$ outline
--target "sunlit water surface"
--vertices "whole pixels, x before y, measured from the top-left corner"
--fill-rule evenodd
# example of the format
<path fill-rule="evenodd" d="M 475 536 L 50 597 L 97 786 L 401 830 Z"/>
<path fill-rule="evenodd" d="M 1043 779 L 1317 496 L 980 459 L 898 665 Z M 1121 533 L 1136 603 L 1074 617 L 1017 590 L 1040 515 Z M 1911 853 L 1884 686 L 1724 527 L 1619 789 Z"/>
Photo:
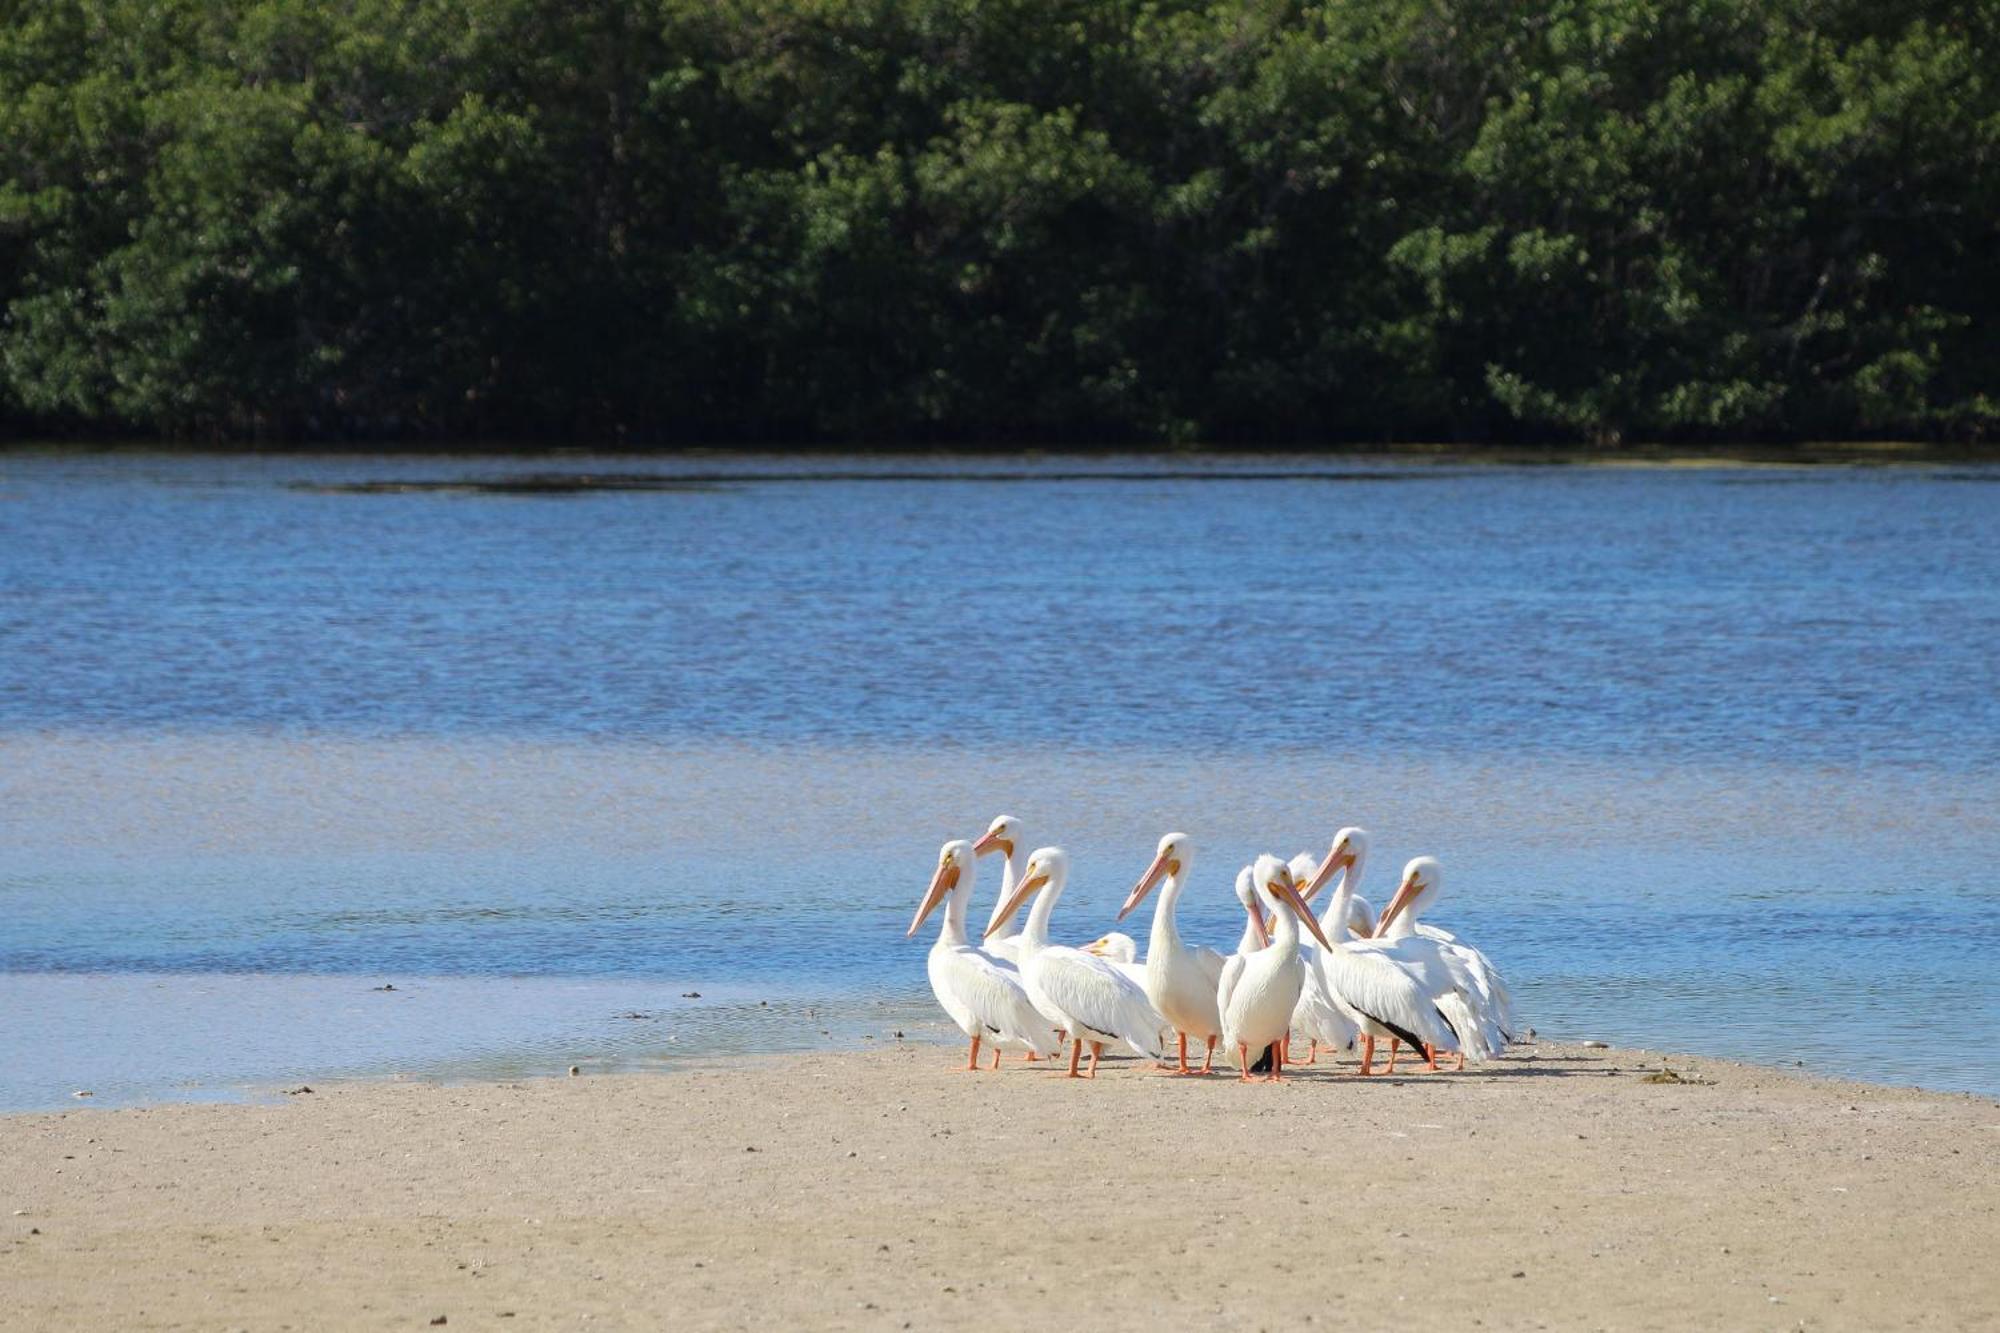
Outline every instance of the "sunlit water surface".
<path fill-rule="evenodd" d="M 0 1108 L 218 1096 L 342 1075 L 504 1076 L 942 1036 L 908 923 L 940 842 L 1007 810 L 1075 857 L 1058 933 L 1099 934 L 1168 827 L 1199 840 L 1183 931 L 1219 943 L 1234 938 L 1232 872 L 1256 850 L 1319 849 L 1342 822 L 1376 835 L 1367 891 L 1380 899 L 1408 855 L 1438 854 L 1449 875 L 1437 915 L 1497 958 L 1539 1030 L 1948 1087 L 2000 1092 L 2000 692 L 2000 472 L 1968 468 L 1861 471 L 1512 469 L 1301 461 L 368 459 L 0 455 Z M 555 471 L 694 485 L 613 491 L 341 489 L 362 482 L 499 481 Z"/>

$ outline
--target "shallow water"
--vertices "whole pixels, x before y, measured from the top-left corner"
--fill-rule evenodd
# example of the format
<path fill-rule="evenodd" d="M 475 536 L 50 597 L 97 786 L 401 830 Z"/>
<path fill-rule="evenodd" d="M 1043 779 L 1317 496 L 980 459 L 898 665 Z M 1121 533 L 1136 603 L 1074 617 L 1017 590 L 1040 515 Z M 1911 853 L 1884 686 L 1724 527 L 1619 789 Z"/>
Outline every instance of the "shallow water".
<path fill-rule="evenodd" d="M 919 942 L 901 937 L 940 842 L 1009 810 L 1077 861 L 1058 933 L 1097 935 L 1169 826 L 1199 839 L 1185 932 L 1232 939 L 1232 871 L 1255 850 L 1319 850 L 1341 822 L 1375 833 L 1367 891 L 1380 900 L 1408 855 L 1443 857 L 1447 895 L 1435 914 L 1497 957 L 1538 1029 L 1944 1086 L 2000 1091 L 2000 987 L 1984 962 L 2000 944 L 2000 471 L 1527 469 L 1245 460 L 378 459 L 0 455 L 0 1107 L 209 1095 L 348 1074 L 494 1075 L 674 1061 L 718 1052 L 938 1035 Z M 554 472 L 624 478 L 617 491 L 471 488 Z"/>

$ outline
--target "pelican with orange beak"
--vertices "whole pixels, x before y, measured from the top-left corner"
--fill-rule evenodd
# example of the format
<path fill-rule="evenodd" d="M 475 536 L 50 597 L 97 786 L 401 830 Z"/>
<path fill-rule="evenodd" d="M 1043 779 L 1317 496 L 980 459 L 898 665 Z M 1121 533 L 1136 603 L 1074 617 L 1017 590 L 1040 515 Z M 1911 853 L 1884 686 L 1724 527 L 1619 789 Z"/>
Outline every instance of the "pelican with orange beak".
<path fill-rule="evenodd" d="M 1421 979 L 1401 961 L 1387 955 L 1380 940 L 1346 940 L 1320 948 L 1316 957 L 1326 995 L 1360 1028 L 1362 1065 L 1358 1073 L 1371 1076 L 1375 1043 L 1378 1039 L 1410 1044 L 1415 1049 L 1456 1049 L 1456 1033 Z M 1351 867 L 1351 835 L 1359 831 L 1343 829 L 1306 891 L 1314 894 L 1336 874 Z M 1346 921 L 1354 888 L 1354 875 L 1342 874 L 1327 915 L 1335 921 Z M 1392 1047 L 1388 1071 L 1394 1073 L 1396 1052 Z"/>
<path fill-rule="evenodd" d="M 1329 909 L 1320 916 L 1323 931 L 1330 939 L 1369 938 L 1375 934 L 1377 918 L 1371 904 L 1356 891 L 1350 894 L 1345 921 L 1335 922 Z M 1348 827 L 1340 830 L 1335 839 L 1335 846 L 1345 846 L 1342 870 L 1358 889 L 1367 855 L 1368 834 L 1360 828 Z M 1328 882 L 1318 877 L 1319 863 L 1309 852 L 1300 852 L 1289 861 L 1296 883 L 1302 886 Z M 1316 895 L 1308 896 L 1301 893 L 1310 904 Z"/>
<path fill-rule="evenodd" d="M 1217 990 L 1225 960 L 1217 950 L 1191 947 L 1184 943 L 1177 929 L 1176 909 L 1187 880 L 1193 850 L 1190 838 L 1176 831 L 1160 838 L 1154 859 L 1129 894 L 1117 917 L 1122 920 L 1139 906 L 1154 888 L 1164 881 L 1154 915 L 1142 982 L 1149 1000 L 1177 1033 L 1179 1075 L 1210 1073 L 1215 1050 L 1222 1028 Z M 1190 1035 L 1206 1042 L 1205 1059 L 1198 1071 L 1189 1066 L 1187 1052 Z"/>
<path fill-rule="evenodd" d="M 1247 865 L 1239 870 L 1234 885 L 1234 892 L 1246 915 L 1246 923 L 1235 952 L 1225 961 L 1218 978 L 1217 999 L 1219 1013 L 1226 1010 L 1237 983 L 1250 956 L 1258 951 L 1269 947 L 1271 941 L 1263 910 L 1259 907 L 1253 881 L 1254 867 Z"/>
<path fill-rule="evenodd" d="M 971 945 L 966 934 L 966 917 L 977 870 L 972 843 L 961 839 L 942 844 L 934 874 L 905 936 L 913 936 L 941 902 L 947 904 L 943 925 L 927 959 L 928 974 L 936 1000 L 970 1041 L 966 1070 L 976 1070 L 983 1041 L 993 1045 L 992 1067 L 998 1068 L 1002 1044 L 1018 1045 L 1035 1054 L 1054 1056 L 1060 1050 L 1051 1028 L 1031 1002 L 1017 969 Z"/>
<path fill-rule="evenodd" d="M 1480 1061 L 1502 1053 L 1509 1039 L 1492 985 L 1495 973 L 1483 954 L 1424 931 L 1416 916 L 1442 892 L 1443 868 L 1435 858 L 1421 855 L 1408 863 L 1396 894 L 1384 910 L 1374 938 L 1367 943 L 1413 972 L 1450 1023 L 1458 1039 L 1458 1068 L 1462 1068 L 1467 1056 Z M 1435 1052 L 1426 1052 L 1430 1066 L 1435 1069 Z"/>
<path fill-rule="evenodd" d="M 1021 976 L 1031 1004 L 1044 1018 L 1062 1030 L 1071 1043 L 1069 1075 L 1077 1078 L 1083 1046 L 1091 1047 L 1089 1077 L 1093 1077 L 1105 1043 L 1122 1043 L 1140 1055 L 1157 1059 L 1162 1053 L 1161 1034 L 1167 1025 L 1138 984 L 1105 959 L 1080 949 L 1049 945 L 1049 918 L 1067 883 L 1068 857 L 1060 848 L 1044 847 L 1033 852 L 1012 895 L 1002 906 L 999 926 L 1031 899 L 1035 902 L 1020 933 Z"/>
<path fill-rule="evenodd" d="M 1317 946 L 1302 943 L 1302 955 L 1306 961 L 1305 980 L 1292 1020 L 1292 1031 L 1308 1036 L 1309 1049 L 1305 1064 L 1316 1064 L 1321 1045 L 1336 1051 L 1353 1049 L 1361 1034 L 1358 1025 L 1327 991 L 1317 957 Z M 1336 919 L 1332 899 L 1321 919 L 1322 932 L 1333 942 L 1373 936 L 1374 914 L 1365 902 L 1350 893 L 1343 918 Z M 1352 884 L 1358 882 L 1366 850 L 1366 833 L 1352 827 L 1339 830 L 1329 854 L 1340 863 L 1336 868 Z M 1318 878 L 1319 863 L 1308 853 L 1301 852 L 1288 863 L 1298 884 L 1313 884 Z"/>
<path fill-rule="evenodd" d="M 1482 1002 L 1508 1042 L 1513 1041 L 1520 1027 L 1510 989 L 1499 969 L 1485 953 L 1447 929 L 1417 917 L 1430 911 L 1442 894 L 1441 877 L 1433 875 L 1379 933 L 1391 940 L 1413 933 L 1437 941 L 1462 961 L 1475 982 Z M 1372 927 L 1364 933 L 1371 936 L 1379 932 Z"/>
<path fill-rule="evenodd" d="M 1319 924 L 1300 895 L 1288 865 L 1274 856 L 1260 855 L 1252 870 L 1252 884 L 1258 903 L 1274 917 L 1270 946 L 1248 955 L 1225 1002 L 1220 1007 L 1224 1042 L 1237 1052 L 1243 1082 L 1251 1079 L 1251 1052 L 1273 1047 L 1273 1061 L 1268 1081 L 1280 1081 L 1283 1076 L 1283 1045 L 1303 983 L 1303 966 L 1299 949 L 1301 924 L 1324 948 L 1327 943 Z"/>
<path fill-rule="evenodd" d="M 975 856 L 984 857 L 996 851 L 1003 855 L 1000 891 L 990 913 L 982 946 L 987 952 L 1011 962 L 1017 962 L 1019 924 L 1011 920 L 1001 921 L 1001 909 L 1010 897 L 1019 880 L 1020 821 L 1015 816 L 1003 814 L 994 818 L 985 832 L 972 844 Z"/>

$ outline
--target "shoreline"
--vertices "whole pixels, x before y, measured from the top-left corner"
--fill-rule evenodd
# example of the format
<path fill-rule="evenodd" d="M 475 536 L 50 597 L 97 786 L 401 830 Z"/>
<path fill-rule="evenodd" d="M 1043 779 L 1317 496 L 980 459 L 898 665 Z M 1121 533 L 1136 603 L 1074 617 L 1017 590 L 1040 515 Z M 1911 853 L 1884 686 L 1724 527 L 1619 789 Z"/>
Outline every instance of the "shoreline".
<path fill-rule="evenodd" d="M 951 1046 L 915 1041 L 866 1051 L 705 1059 L 677 1071 L 470 1083 L 342 1081 L 273 1102 L 195 1103 L 1 1114 L 0 1265 L 19 1326 L 264 1327 L 540 1327 L 591 1317 L 615 1326 L 971 1326 L 1038 1311 L 1108 1327 L 1290 1325 L 1326 1315 L 1371 1326 L 1819 1326 L 1967 1327 L 2000 1320 L 2000 1102 L 1986 1096 L 1831 1080 L 1730 1061 L 1543 1041 L 1465 1073 L 1369 1079 L 1307 1067 L 1281 1086 L 1171 1077 L 1119 1060 L 1090 1084 L 1010 1059 L 999 1074 L 962 1074 Z M 1663 1064 L 1685 1081 L 1646 1081 Z"/>
<path fill-rule="evenodd" d="M 909 1049 L 963 1053 L 964 1039 L 948 1021 L 936 1014 L 915 1015 L 931 1003 L 927 997 L 913 997 L 911 1015 L 863 1018 L 852 1014 L 833 1020 L 852 1030 L 808 1045 L 804 1041 L 743 1052 L 708 1046 L 656 1050 L 644 1057 L 581 1050 L 549 1060 L 495 1053 L 467 1054 L 426 1061 L 385 1063 L 378 1066 L 180 1082 L 146 1091 L 104 1091 L 81 1079 L 78 1090 L 39 1104 L 0 1104 L 0 1118 L 62 1114 L 73 1110 L 138 1111 L 174 1106 L 278 1106 L 302 1083 L 321 1091 L 336 1087 L 417 1086 L 460 1089 L 578 1077 L 605 1079 L 649 1078 L 738 1068 L 743 1062 L 872 1055 Z M 1859 1077 L 1793 1060 L 1667 1050 L 1578 1037 L 1546 1036 L 1529 1029 L 1529 1037 L 1510 1049 L 1509 1059 L 1537 1050 L 1569 1051 L 1584 1055 L 1616 1052 L 1628 1069 L 1684 1071 L 1703 1066 L 1726 1066 L 1810 1083 L 1964 1098 L 2000 1105 L 2000 1090 Z M 1106 1052 L 1114 1068 L 1139 1064 L 1129 1053 Z M 769 988 L 750 987 L 743 995 L 762 994 Z M 1386 1059 L 1378 1050 L 1378 1070 Z"/>
<path fill-rule="evenodd" d="M 1315 463 L 1423 463 L 1468 467 L 1594 467 L 1660 469 L 1933 467 L 2000 463 L 2000 440 L 1954 443 L 1902 440 L 1799 441 L 1792 443 L 1671 444 L 1637 443 L 1609 448 L 1575 444 L 1467 444 L 1437 441 L 1333 442 L 1315 446 L 1212 443 L 1186 446 L 989 443 L 849 444 L 842 443 L 666 444 L 649 447 L 614 441 L 582 442 L 427 441 L 180 442 L 167 439 L 102 437 L 66 438 L 0 438 L 0 463 L 12 456 L 108 455 L 365 461 L 434 458 L 470 461 L 598 458 L 657 462 L 751 460 L 923 459 L 1037 462 L 1070 458 L 1098 461 L 1174 460 L 1190 465 L 1277 457 Z"/>

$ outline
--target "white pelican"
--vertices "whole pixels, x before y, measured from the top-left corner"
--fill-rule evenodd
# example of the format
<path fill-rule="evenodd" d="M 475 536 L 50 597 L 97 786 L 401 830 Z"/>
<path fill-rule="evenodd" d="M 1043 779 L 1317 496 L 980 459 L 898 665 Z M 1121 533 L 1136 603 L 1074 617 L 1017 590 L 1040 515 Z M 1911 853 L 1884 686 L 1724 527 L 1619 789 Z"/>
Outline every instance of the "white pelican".
<path fill-rule="evenodd" d="M 1018 964 L 1020 925 L 1014 917 L 1003 917 L 1002 910 L 1020 879 L 1018 860 L 1021 837 L 1018 817 L 1004 814 L 994 818 L 987 831 L 973 844 L 975 854 L 982 857 L 997 849 L 1004 854 L 1001 887 L 990 914 L 983 948 L 995 956 Z M 1137 964 L 1137 945 L 1128 934 L 1111 932 L 1084 946 L 1086 950 L 1116 963 Z"/>
<path fill-rule="evenodd" d="M 1155 911 L 1144 969 L 1144 987 L 1150 1001 L 1177 1033 L 1179 1074 L 1210 1073 L 1215 1049 L 1221 1033 L 1221 1017 L 1217 992 L 1224 961 L 1220 952 L 1207 947 L 1190 948 L 1181 940 L 1176 923 L 1177 902 L 1186 883 L 1193 848 L 1186 834 L 1168 833 L 1160 839 L 1153 861 L 1128 896 L 1118 915 L 1120 921 L 1138 907 L 1155 885 L 1165 880 Z M 1190 1034 L 1207 1042 L 1204 1063 L 1197 1072 L 1187 1064 L 1187 1047 Z"/>
<path fill-rule="evenodd" d="M 1254 876 L 1253 867 L 1246 865 L 1238 871 L 1233 891 L 1246 912 L 1246 924 L 1236 950 L 1224 963 L 1218 979 L 1217 994 L 1218 1012 L 1225 1010 L 1250 956 L 1258 951 L 1270 947 L 1270 937 L 1263 913 L 1258 904 L 1253 882 Z"/>
<path fill-rule="evenodd" d="M 1121 932 L 1112 931 L 1105 934 L 1083 947 L 1087 951 L 1118 964 L 1138 965 L 1138 947 L 1132 937 Z"/>
<path fill-rule="evenodd" d="M 1017 970 L 970 945 L 964 925 L 976 875 L 976 859 L 970 842 L 952 839 L 941 846 L 936 871 L 905 937 L 913 936 L 941 900 L 948 902 L 943 925 L 927 959 L 928 974 L 936 999 L 971 1042 L 966 1069 L 977 1069 L 981 1041 L 993 1042 L 993 1067 L 999 1067 L 1001 1042 L 1019 1044 L 1033 1053 L 1054 1056 L 1060 1049 L 1047 1022 L 1034 1007 Z"/>
<path fill-rule="evenodd" d="M 1408 902 L 1393 914 L 1385 915 L 1385 924 L 1367 933 L 1393 939 L 1413 933 L 1438 941 L 1463 962 L 1479 989 L 1480 995 L 1507 1042 L 1512 1042 L 1519 1027 L 1510 990 L 1496 965 L 1479 949 L 1462 940 L 1451 931 L 1417 918 L 1434 907 L 1442 892 L 1441 875 L 1432 875 Z"/>
<path fill-rule="evenodd" d="M 1317 956 L 1325 992 L 1360 1027 L 1362 1048 L 1361 1075 L 1371 1075 L 1374 1045 L 1377 1038 L 1406 1043 L 1419 1050 L 1456 1049 L 1456 1034 L 1419 976 L 1398 960 L 1385 955 L 1383 940 L 1342 940 L 1338 945 L 1321 947 Z M 1314 893 L 1336 874 L 1352 866 L 1356 831 L 1343 829 L 1307 889 Z M 1333 920 L 1345 920 L 1355 877 L 1344 873 L 1328 911 Z M 1388 1072 L 1394 1073 L 1396 1053 L 1392 1047 Z"/>
<path fill-rule="evenodd" d="M 1501 1005 L 1490 984 L 1491 964 L 1477 951 L 1423 930 L 1415 917 L 1442 892 L 1442 867 L 1434 857 L 1413 858 L 1407 865 L 1396 895 L 1385 909 L 1372 944 L 1416 972 L 1459 1036 L 1459 1068 L 1468 1054 L 1481 1060 L 1500 1053 L 1509 1039 L 1501 1018 Z"/>
<path fill-rule="evenodd" d="M 1019 840 L 1019 820 L 1014 816 L 1003 814 L 995 818 L 973 846 L 975 856 L 984 856 L 999 849 L 1004 855 L 1001 885 L 987 924 L 982 947 L 995 956 L 1018 963 L 1018 925 L 1010 920 L 1001 920 L 1001 910 L 1010 897 L 1019 879 L 1017 852 Z"/>
<path fill-rule="evenodd" d="M 1037 898 L 1021 933 L 1021 975 L 1030 1000 L 1042 1016 L 1062 1029 L 1072 1042 L 1069 1075 L 1076 1078 L 1082 1048 L 1087 1041 L 1091 1049 L 1090 1078 L 1094 1075 L 1105 1042 L 1123 1042 L 1138 1054 L 1158 1059 L 1162 1053 L 1160 1034 L 1166 1024 L 1147 999 L 1142 988 L 1107 960 L 1081 950 L 1048 944 L 1048 921 L 1066 883 L 1067 855 L 1059 848 L 1040 848 L 1030 855 L 1021 881 L 1002 908 L 1002 923 L 1030 897 Z"/>
<path fill-rule="evenodd" d="M 1289 867 L 1275 856 L 1259 856 L 1253 872 L 1253 886 L 1262 905 L 1272 910 L 1275 922 L 1270 946 L 1247 956 L 1221 1012 L 1224 1042 L 1237 1051 L 1243 1081 L 1251 1079 L 1250 1050 L 1272 1047 L 1273 1062 L 1268 1081 L 1282 1079 L 1284 1039 L 1303 983 L 1303 968 L 1299 953 L 1299 928 L 1301 924 L 1324 945 L 1321 927 L 1297 892 Z"/>
<path fill-rule="evenodd" d="M 1355 892 L 1350 896 L 1345 923 L 1334 923 L 1330 910 L 1320 917 L 1323 930 L 1331 938 L 1372 938 L 1376 929 L 1376 915 L 1368 900 Z M 1362 829 L 1344 828 L 1336 837 L 1337 844 L 1343 836 L 1351 836 L 1352 864 L 1344 871 L 1357 887 L 1366 856 L 1367 834 Z M 1300 852 L 1289 860 L 1296 884 L 1307 885 L 1316 882 L 1319 863 L 1309 852 Z"/>
<path fill-rule="evenodd" d="M 1335 1051 L 1352 1050 L 1361 1033 L 1357 1022 L 1329 995 L 1317 959 L 1317 944 L 1301 943 L 1306 965 L 1305 982 L 1293 1014 L 1292 1031 L 1309 1036 L 1309 1053 L 1305 1064 L 1315 1064 L 1322 1044 Z M 1366 901 L 1349 892 L 1344 920 L 1334 920 L 1335 900 L 1330 899 L 1327 912 L 1321 919 L 1322 932 L 1330 941 L 1372 937 L 1375 926 L 1374 914 Z M 1366 849 L 1366 834 L 1357 828 L 1343 828 L 1334 839 L 1335 854 L 1344 856 L 1343 872 L 1350 884 L 1358 884 Z M 1296 884 L 1314 883 L 1319 864 L 1309 853 L 1301 852 L 1288 862 Z"/>

